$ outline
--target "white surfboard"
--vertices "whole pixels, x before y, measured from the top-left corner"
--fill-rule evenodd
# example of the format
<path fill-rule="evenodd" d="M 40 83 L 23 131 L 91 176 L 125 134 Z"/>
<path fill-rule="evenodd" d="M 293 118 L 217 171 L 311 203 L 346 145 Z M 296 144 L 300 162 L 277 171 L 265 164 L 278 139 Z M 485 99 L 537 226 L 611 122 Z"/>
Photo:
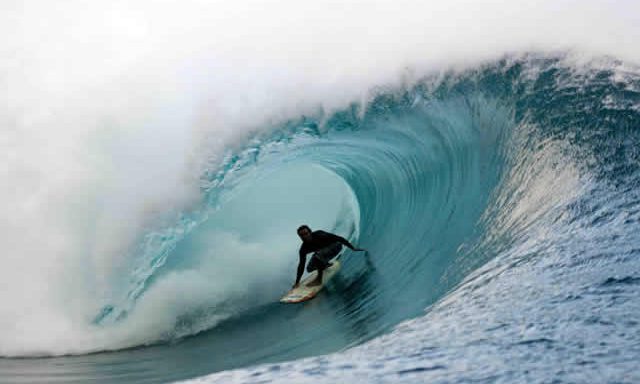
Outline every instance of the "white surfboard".
<path fill-rule="evenodd" d="M 317 271 L 312 272 L 304 279 L 300 283 L 297 288 L 292 289 L 280 299 L 280 302 L 285 303 L 300 303 L 314 298 L 340 268 L 340 261 L 334 259 L 331 266 L 324 270 L 322 278 L 322 283 L 319 285 L 310 287 L 306 285 L 316 279 Z"/>

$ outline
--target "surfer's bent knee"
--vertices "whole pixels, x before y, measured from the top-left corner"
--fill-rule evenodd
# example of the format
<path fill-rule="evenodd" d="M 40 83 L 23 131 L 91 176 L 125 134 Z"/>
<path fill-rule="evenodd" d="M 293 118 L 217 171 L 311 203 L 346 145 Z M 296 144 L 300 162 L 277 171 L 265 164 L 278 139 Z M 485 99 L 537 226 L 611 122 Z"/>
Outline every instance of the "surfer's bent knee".
<path fill-rule="evenodd" d="M 314 253 L 307 267 L 307 272 L 311 272 L 315 270 L 322 270 L 326 269 L 329 265 L 330 260 L 339 254 L 343 246 L 339 243 L 334 243 Z"/>

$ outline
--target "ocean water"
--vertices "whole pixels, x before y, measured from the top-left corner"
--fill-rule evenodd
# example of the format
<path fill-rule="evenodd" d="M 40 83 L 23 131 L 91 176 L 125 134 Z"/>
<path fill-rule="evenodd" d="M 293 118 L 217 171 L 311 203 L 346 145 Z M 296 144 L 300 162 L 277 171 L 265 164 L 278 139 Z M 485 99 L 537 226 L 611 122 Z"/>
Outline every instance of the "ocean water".
<path fill-rule="evenodd" d="M 62 28 L 66 43 L 51 51 L 39 46 L 42 57 L 6 49 L 4 80 L 10 90 L 2 120 L 9 129 L 0 143 L 8 155 L 2 242 L 7 255 L 2 275 L 0 322 L 0 382 L 8 382 L 292 382 L 542 382 L 637 383 L 640 346 L 640 68 L 623 38 L 610 55 L 583 52 L 600 49 L 608 13 L 591 35 L 593 46 L 560 50 L 541 37 L 542 49 L 512 51 L 511 40 L 463 61 L 456 50 L 472 49 L 456 36 L 450 50 L 420 52 L 421 36 L 401 35 L 373 47 L 378 63 L 343 62 L 344 70 L 306 64 L 307 55 L 291 48 L 292 65 L 280 62 L 279 40 L 269 36 L 262 40 L 224 36 L 219 41 L 202 37 L 207 22 L 228 20 L 201 3 L 174 17 L 171 5 L 153 7 L 151 18 L 115 6 L 105 24 L 93 29 L 89 9 L 70 8 L 85 18 Z M 302 223 L 342 235 L 369 252 L 343 252 L 343 268 L 316 299 L 298 306 L 277 303 L 294 281 L 299 241 L 294 230 Z M 133 45 L 103 47 L 114 62 L 46 60 L 98 49 L 92 40 L 119 42 L 121 32 Z M 550 29 L 587 22 L 594 8 L 586 6 L 578 12 L 555 12 Z M 167 35 L 169 48 L 158 57 L 154 20 L 183 32 Z M 245 52 L 242 43 L 279 41 L 250 57 L 227 53 L 226 41 L 234 41 L 233 52 Z M 27 18 L 37 4 L 9 7 L 16 20 Z M 401 40 L 397 58 L 385 62 L 390 47 Z M 411 32 L 421 18 L 410 19 L 413 7 L 404 7 Z M 512 40 L 526 47 L 531 40 L 525 32 Z M 336 50 L 336 58 L 358 58 L 360 54 Z M 313 22 L 302 34 L 326 31 Z M 23 30 L 27 47 L 38 46 L 25 37 L 41 35 Z M 528 19 L 516 12 L 506 25 Z M 243 58 L 264 59 L 255 68 Z M 243 30 L 226 24 L 217 32 Z M 184 46 L 181 35 L 198 38 Z M 149 57 L 168 59 L 151 66 Z M 189 58 L 176 64 L 169 55 Z M 429 28 L 445 32 L 446 23 Z M 359 22 L 372 20 L 364 10 Z M 424 37 L 427 47 L 438 43 Z"/>

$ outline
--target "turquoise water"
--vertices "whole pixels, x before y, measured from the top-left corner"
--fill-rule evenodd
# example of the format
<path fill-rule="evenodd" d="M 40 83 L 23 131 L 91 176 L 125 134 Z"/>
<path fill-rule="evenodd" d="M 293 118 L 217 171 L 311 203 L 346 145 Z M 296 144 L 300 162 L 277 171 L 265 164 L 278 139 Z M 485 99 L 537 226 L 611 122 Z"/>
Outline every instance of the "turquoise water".
<path fill-rule="evenodd" d="M 329 381 L 365 375 L 373 382 L 434 380 L 438 382 L 589 381 L 591 373 L 608 382 L 634 382 L 639 377 L 630 367 L 638 357 L 640 265 L 637 260 L 640 170 L 640 75 L 615 60 L 578 68 L 559 56 L 530 55 L 492 63 L 461 73 L 425 77 L 413 85 L 382 88 L 366 104 L 354 103 L 345 109 L 301 117 L 262 131 L 228 152 L 222 161 L 211 165 L 201 176 L 201 203 L 177 219 L 142 235 L 128 255 L 127 274 L 121 275 L 89 323 L 96 333 L 126 327 L 143 315 L 156 332 L 130 349 L 77 356 L 0 360 L 0 379 L 9 382 L 114 382 L 164 382 L 195 377 L 214 372 L 319 355 L 328 356 L 225 373 L 203 380 L 253 382 L 256 374 L 265 380 Z M 340 234 L 369 251 L 367 256 L 346 251 L 342 270 L 318 298 L 304 305 L 282 305 L 276 302 L 294 281 L 299 242 L 294 231 L 301 223 Z M 535 362 L 545 358 L 545 369 Z"/>

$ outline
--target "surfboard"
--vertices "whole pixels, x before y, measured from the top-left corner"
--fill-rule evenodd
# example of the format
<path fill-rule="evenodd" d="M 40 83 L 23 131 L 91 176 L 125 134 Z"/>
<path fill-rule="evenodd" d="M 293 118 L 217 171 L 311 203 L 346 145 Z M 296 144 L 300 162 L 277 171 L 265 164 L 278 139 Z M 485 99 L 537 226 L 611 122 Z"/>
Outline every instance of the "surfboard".
<path fill-rule="evenodd" d="M 337 273 L 340 268 L 340 261 L 334 259 L 331 266 L 324 270 L 322 278 L 322 283 L 319 285 L 310 287 L 306 285 L 316 279 L 317 271 L 313 271 L 305 278 L 301 281 L 297 288 L 292 289 L 280 299 L 280 302 L 285 303 L 299 303 L 313 299 L 322 289 L 331 278 Z"/>

